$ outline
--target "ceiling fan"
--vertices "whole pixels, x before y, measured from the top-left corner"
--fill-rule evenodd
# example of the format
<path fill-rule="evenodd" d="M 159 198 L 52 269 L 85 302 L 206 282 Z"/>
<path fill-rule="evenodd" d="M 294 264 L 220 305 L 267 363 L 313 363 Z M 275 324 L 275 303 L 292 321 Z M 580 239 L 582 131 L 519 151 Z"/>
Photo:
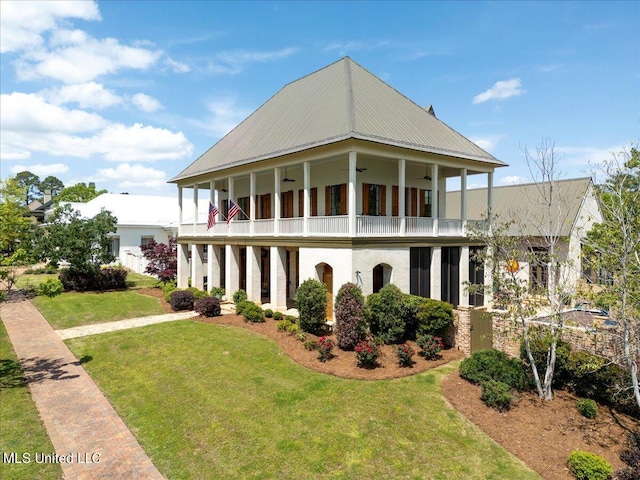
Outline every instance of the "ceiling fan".
<path fill-rule="evenodd" d="M 367 170 L 367 168 L 365 167 L 356 167 L 356 171 L 359 173 L 361 173 Z M 344 170 L 349 170 L 348 168 L 346 169 L 341 169 Z"/>
<path fill-rule="evenodd" d="M 283 179 L 281 180 L 284 182 L 294 182 L 297 180 L 289 178 L 288 179 L 287 168 L 286 166 L 285 169 L 285 175 Z"/>
<path fill-rule="evenodd" d="M 430 181 L 432 180 L 432 177 L 428 175 L 428 165 L 425 165 L 425 176 L 416 178 L 418 179 L 422 179 Z"/>

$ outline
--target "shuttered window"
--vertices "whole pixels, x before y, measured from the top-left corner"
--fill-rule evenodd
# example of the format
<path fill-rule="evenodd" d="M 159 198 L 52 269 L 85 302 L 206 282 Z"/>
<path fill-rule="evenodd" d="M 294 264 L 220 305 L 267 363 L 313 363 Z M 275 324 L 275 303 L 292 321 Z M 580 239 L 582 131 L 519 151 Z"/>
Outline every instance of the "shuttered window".
<path fill-rule="evenodd" d="M 399 216 L 399 188 L 397 185 L 393 185 L 392 188 L 392 216 Z"/>
<path fill-rule="evenodd" d="M 284 192 L 281 193 L 281 218 L 293 218 L 293 190 L 290 191 Z"/>
<path fill-rule="evenodd" d="M 380 216 L 386 216 L 386 185 L 381 185 L 362 183 L 362 195 L 363 215 Z"/>
<path fill-rule="evenodd" d="M 347 215 L 347 184 L 339 184 L 341 185 L 325 186 L 325 215 Z"/>

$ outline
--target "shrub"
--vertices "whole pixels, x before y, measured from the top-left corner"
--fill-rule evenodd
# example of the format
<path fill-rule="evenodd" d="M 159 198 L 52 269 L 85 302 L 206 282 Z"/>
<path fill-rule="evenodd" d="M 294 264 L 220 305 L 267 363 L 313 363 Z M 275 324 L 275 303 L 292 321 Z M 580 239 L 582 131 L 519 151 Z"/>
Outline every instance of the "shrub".
<path fill-rule="evenodd" d="M 340 289 L 336 297 L 335 316 L 336 321 L 335 328 L 338 346 L 343 350 L 353 350 L 358 343 L 366 337 L 366 322 L 364 318 L 364 299 L 361 289 L 353 283 L 346 283 Z"/>
<path fill-rule="evenodd" d="M 292 323 L 297 323 L 298 319 L 298 318 L 292 315 L 288 315 L 284 317 L 284 320 L 286 320 Z"/>
<path fill-rule="evenodd" d="M 241 315 L 244 313 L 244 309 L 245 309 L 249 303 L 254 303 L 247 300 L 243 300 L 237 303 L 236 304 L 236 314 Z"/>
<path fill-rule="evenodd" d="M 265 309 L 264 312 L 265 317 L 268 318 L 273 318 L 274 314 L 273 310 L 271 309 Z"/>
<path fill-rule="evenodd" d="M 628 434 L 627 438 L 628 444 L 627 448 L 620 453 L 620 458 L 627 466 L 625 469 L 617 471 L 615 476 L 616 480 L 640 480 L 640 429 Z"/>
<path fill-rule="evenodd" d="M 265 321 L 264 313 L 261 307 L 254 303 L 249 301 L 242 302 L 244 306 L 242 310 L 242 314 L 246 322 L 261 323 Z"/>
<path fill-rule="evenodd" d="M 276 320 L 282 320 L 284 316 L 283 316 L 282 312 L 278 311 L 274 311 L 273 314 L 273 319 Z"/>
<path fill-rule="evenodd" d="M 104 268 L 99 271 L 98 280 L 98 290 L 103 290 L 124 289 L 127 287 L 126 280 L 128 273 L 124 268 L 112 267 Z"/>
<path fill-rule="evenodd" d="M 194 294 L 194 297 L 196 300 L 207 297 L 209 296 L 208 292 L 199 289 L 194 287 L 189 287 L 185 290 L 190 291 Z"/>
<path fill-rule="evenodd" d="M 403 304 L 402 302 L 403 315 L 405 322 L 405 334 L 407 338 L 415 339 L 417 334 L 416 333 L 418 324 L 417 315 L 418 310 L 424 299 L 424 297 L 408 294 L 403 294 Z"/>
<path fill-rule="evenodd" d="M 292 323 L 286 320 L 282 320 L 277 322 L 276 327 L 277 331 L 283 332 L 287 332 L 290 325 L 292 325 Z"/>
<path fill-rule="evenodd" d="M 530 331 L 530 342 L 531 352 L 535 362 L 540 378 L 544 378 L 546 372 L 547 354 L 551 341 L 551 337 L 547 329 L 541 328 L 532 328 Z M 556 345 L 556 361 L 554 371 L 553 388 L 563 388 L 570 377 L 568 366 L 568 361 L 571 350 L 571 346 L 566 342 L 559 340 Z M 527 367 L 527 375 L 531 376 L 531 367 L 526 352 L 526 348 L 523 340 L 520 347 L 520 356 Z"/>
<path fill-rule="evenodd" d="M 367 310 L 366 310 L 371 332 L 382 339 L 387 344 L 397 343 L 404 338 L 406 325 L 405 318 L 405 313 L 403 310 L 403 295 L 399 288 L 392 284 L 387 284 L 378 293 L 367 296 Z"/>
<path fill-rule="evenodd" d="M 170 296 L 177 288 L 175 283 L 172 282 L 164 284 L 161 288 L 161 289 L 163 293 L 165 301 L 169 302 L 170 300 Z"/>
<path fill-rule="evenodd" d="M 425 357 L 425 359 L 431 360 L 437 358 L 441 350 L 444 346 L 441 337 L 434 336 L 429 334 L 418 336 L 416 341 L 417 345 L 421 348 L 421 355 Z"/>
<path fill-rule="evenodd" d="M 604 358 L 585 351 L 576 351 L 570 353 L 567 368 L 570 380 L 567 383 L 568 388 L 579 396 L 593 399 L 609 403 L 616 403 L 615 394 L 618 386 L 624 382 L 623 377 L 623 369 Z"/>
<path fill-rule="evenodd" d="M 481 399 L 486 405 L 499 411 L 507 410 L 511 407 L 512 396 L 510 392 L 511 388 L 508 384 L 500 381 L 490 380 L 486 380 L 481 383 L 482 390 Z"/>
<path fill-rule="evenodd" d="M 308 340 L 304 342 L 304 348 L 308 351 L 312 351 L 316 349 L 318 345 L 318 344 L 317 340 Z"/>
<path fill-rule="evenodd" d="M 529 384 L 523 365 L 518 359 L 511 359 L 503 352 L 493 349 L 488 349 L 476 352 L 461 362 L 459 369 L 462 377 L 474 383 L 479 384 L 488 380 L 493 380 L 502 382 L 507 384 L 512 388 L 523 390 L 527 388 Z"/>
<path fill-rule="evenodd" d="M 40 284 L 38 288 L 38 294 L 50 297 L 54 297 L 61 294 L 64 288 L 62 283 L 59 279 L 55 278 L 49 278 Z"/>
<path fill-rule="evenodd" d="M 241 302 L 248 299 L 248 297 L 247 292 L 242 289 L 240 289 L 233 293 L 232 297 L 233 301 L 236 305 Z"/>
<path fill-rule="evenodd" d="M 209 295 L 216 298 L 221 299 L 225 294 L 225 289 L 221 287 L 214 287 L 209 290 Z"/>
<path fill-rule="evenodd" d="M 332 351 L 334 347 L 334 342 L 326 336 L 322 336 L 317 340 L 316 347 L 318 351 L 318 359 L 324 363 L 332 357 Z"/>
<path fill-rule="evenodd" d="M 121 268 L 106 268 L 104 269 L 90 268 L 82 270 L 68 268 L 61 271 L 58 277 L 66 291 L 95 291 L 121 289 L 126 288 L 126 283 L 127 271 Z"/>
<path fill-rule="evenodd" d="M 325 327 L 326 315 L 327 293 L 325 285 L 313 279 L 308 279 L 303 282 L 296 291 L 295 299 L 299 313 L 298 325 L 303 331 L 311 333 L 316 333 L 320 331 Z"/>
<path fill-rule="evenodd" d="M 596 418 L 597 414 L 597 405 L 595 401 L 591 399 L 582 399 L 577 401 L 576 405 L 577 409 L 581 415 L 587 418 L 592 419 Z"/>
<path fill-rule="evenodd" d="M 606 460 L 599 456 L 585 451 L 575 450 L 570 455 L 568 459 L 569 468 L 572 474 L 579 480 L 607 480 L 612 474 L 612 467 Z"/>
<path fill-rule="evenodd" d="M 441 336 L 445 333 L 446 329 L 453 325 L 453 306 L 446 302 L 425 298 L 419 306 L 416 314 L 417 322 L 416 335 L 432 335 Z"/>
<path fill-rule="evenodd" d="M 194 306 L 194 310 L 201 315 L 208 317 L 219 316 L 221 315 L 220 300 L 214 297 L 205 297 L 195 301 Z"/>
<path fill-rule="evenodd" d="M 169 302 L 171 305 L 172 310 L 177 311 L 189 310 L 193 310 L 195 298 L 192 292 L 184 290 L 176 290 L 170 294 L 170 298 Z"/>
<path fill-rule="evenodd" d="M 411 346 L 406 343 L 399 345 L 395 346 L 394 350 L 398 359 L 398 362 L 401 367 L 411 367 L 414 362 L 412 358 L 415 353 L 415 351 Z"/>
<path fill-rule="evenodd" d="M 373 368 L 377 366 L 377 360 L 381 353 L 378 344 L 372 339 L 367 339 L 358 343 L 354 349 L 358 360 L 358 366 L 365 368 Z"/>

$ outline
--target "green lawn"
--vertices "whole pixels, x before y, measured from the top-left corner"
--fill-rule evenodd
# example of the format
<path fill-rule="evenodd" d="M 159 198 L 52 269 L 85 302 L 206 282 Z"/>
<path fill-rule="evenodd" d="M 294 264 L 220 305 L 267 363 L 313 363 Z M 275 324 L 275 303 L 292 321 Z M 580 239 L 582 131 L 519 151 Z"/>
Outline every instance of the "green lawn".
<path fill-rule="evenodd" d="M 30 453 L 32 460 L 35 452 L 53 453 L 54 450 L 35 406 L 5 329 L 4 325 L 0 320 L 0 451 L 7 454 L 16 452 L 20 459 L 23 453 Z M 6 464 L 0 459 L 0 477 L 13 480 L 30 479 L 57 479 L 62 478 L 62 470 L 58 464 L 38 464 L 34 463 L 12 464 Z"/>
<path fill-rule="evenodd" d="M 403 379 L 371 382 L 341 379 L 313 372 L 294 363 L 271 340 L 245 330 L 194 322 L 183 321 L 155 325 L 138 329 L 69 340 L 68 344 L 78 358 L 89 355 L 93 358 L 85 366 L 139 440 L 156 465 L 167 478 L 218 479 L 324 479 L 380 479 L 533 479 L 538 477 L 456 412 L 446 406 L 439 389 L 440 379 L 456 367 L 447 366 Z"/>
<path fill-rule="evenodd" d="M 38 287 L 42 283 L 47 280 L 51 278 L 58 278 L 58 274 L 37 274 L 39 275 L 31 274 L 27 274 L 20 276 L 15 285 L 15 287 L 19 289 L 23 289 L 29 287 Z"/>
<path fill-rule="evenodd" d="M 83 325 L 161 314 L 166 313 L 157 298 L 142 295 L 133 290 L 126 291 L 106 292 L 99 293 L 89 292 L 84 293 L 68 292 L 52 298 L 40 295 L 30 300 L 55 329 L 60 329 Z"/>

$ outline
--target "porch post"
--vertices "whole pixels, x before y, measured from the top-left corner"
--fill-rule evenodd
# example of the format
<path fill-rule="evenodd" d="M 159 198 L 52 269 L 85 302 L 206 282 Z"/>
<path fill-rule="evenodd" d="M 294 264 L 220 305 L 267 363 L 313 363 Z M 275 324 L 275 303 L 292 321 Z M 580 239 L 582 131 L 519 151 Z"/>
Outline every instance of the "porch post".
<path fill-rule="evenodd" d="M 193 189 L 193 209 L 194 207 L 193 213 L 194 217 L 193 220 L 193 232 L 195 235 L 196 231 L 196 227 L 198 219 L 198 184 L 194 184 Z"/>
<path fill-rule="evenodd" d="M 177 245 L 177 284 L 178 288 L 188 288 L 189 271 L 189 267 L 188 252 L 189 245 L 181 243 Z"/>
<path fill-rule="evenodd" d="M 307 161 L 303 163 L 303 186 L 304 190 L 303 199 L 303 235 L 308 237 L 309 233 L 309 228 L 310 206 L 310 163 Z"/>
<path fill-rule="evenodd" d="M 406 220 L 405 201 L 406 169 L 406 159 L 400 159 L 398 165 L 398 213 L 400 220 L 400 232 L 399 232 L 401 236 L 406 236 Z"/>
<path fill-rule="evenodd" d="M 220 287 L 220 250 L 217 245 L 207 244 L 207 278 L 208 288 L 209 292 L 213 287 Z"/>
<path fill-rule="evenodd" d="M 178 226 L 180 227 L 182 225 L 183 215 L 183 187 L 179 186 L 178 187 L 178 195 L 179 215 L 179 222 Z"/>
<path fill-rule="evenodd" d="M 461 172 L 461 210 L 460 214 L 462 222 L 462 229 L 463 233 L 466 233 L 467 223 L 467 169 L 462 167 Z"/>
<path fill-rule="evenodd" d="M 430 283 L 431 287 L 430 298 L 437 300 L 441 300 L 441 280 L 442 258 L 441 246 L 433 246 L 432 249 L 432 253 L 430 273 Z"/>
<path fill-rule="evenodd" d="M 231 299 L 233 294 L 238 290 L 240 285 L 239 278 L 239 247 L 236 245 L 225 245 L 225 276 L 226 274 L 225 282 L 226 298 Z"/>
<path fill-rule="evenodd" d="M 469 306 L 469 294 L 467 290 L 465 293 L 469 280 L 469 245 L 465 246 L 461 246 L 461 251 L 459 269 L 459 302 L 458 300 L 460 306 Z"/>
<path fill-rule="evenodd" d="M 357 153 L 354 151 L 349 151 L 349 174 L 348 197 L 349 236 L 352 237 L 356 236 L 356 179 Z"/>
<path fill-rule="evenodd" d="M 234 196 L 234 181 L 233 177 L 229 176 L 228 179 L 228 204 L 227 204 L 229 207 L 229 201 L 235 201 L 233 200 Z M 231 237 L 231 228 L 227 228 L 227 235 Z M 235 291 L 234 289 L 231 293 L 233 293 L 239 288 L 239 284 Z M 227 258 L 229 258 L 228 255 Z M 226 271 L 229 272 L 229 270 Z M 237 266 L 237 261 L 236 264 Z"/>
<path fill-rule="evenodd" d="M 286 267 L 286 247 L 271 246 L 270 251 L 270 302 L 272 305 L 274 310 L 277 309 L 282 311 L 286 310 L 287 305 L 286 292 L 286 284 L 287 280 L 285 267 Z"/>
<path fill-rule="evenodd" d="M 432 207 L 433 229 L 433 235 L 437 237 L 439 233 L 438 229 L 439 207 L 438 197 L 439 177 L 439 169 L 438 164 L 434 164 L 433 167 L 432 190 L 433 190 L 432 195 L 433 196 L 432 201 L 433 205 Z M 438 298 L 440 298 L 439 295 L 438 293 Z"/>
<path fill-rule="evenodd" d="M 250 181 L 249 210 L 249 221 L 250 219 L 249 232 L 250 236 L 254 236 L 254 227 L 256 215 L 256 204 L 255 200 L 256 192 L 256 176 L 255 172 L 250 172 Z"/>
<path fill-rule="evenodd" d="M 492 210 L 493 206 L 493 172 L 487 172 L 487 180 L 488 184 L 487 191 L 487 206 L 488 214 L 487 218 L 491 224 L 493 218 L 493 214 Z"/>
<path fill-rule="evenodd" d="M 204 287 L 204 245 L 200 244 L 192 244 L 192 286 L 202 290 Z"/>
<path fill-rule="evenodd" d="M 273 217 L 274 221 L 274 236 L 278 236 L 279 232 L 279 224 L 281 213 L 281 174 L 280 167 L 274 167 L 274 213 Z"/>
<path fill-rule="evenodd" d="M 254 246 L 246 245 L 246 265 L 247 279 L 246 284 L 248 299 L 258 304 L 261 304 L 261 279 L 260 264 L 261 248 L 258 246 Z"/>

